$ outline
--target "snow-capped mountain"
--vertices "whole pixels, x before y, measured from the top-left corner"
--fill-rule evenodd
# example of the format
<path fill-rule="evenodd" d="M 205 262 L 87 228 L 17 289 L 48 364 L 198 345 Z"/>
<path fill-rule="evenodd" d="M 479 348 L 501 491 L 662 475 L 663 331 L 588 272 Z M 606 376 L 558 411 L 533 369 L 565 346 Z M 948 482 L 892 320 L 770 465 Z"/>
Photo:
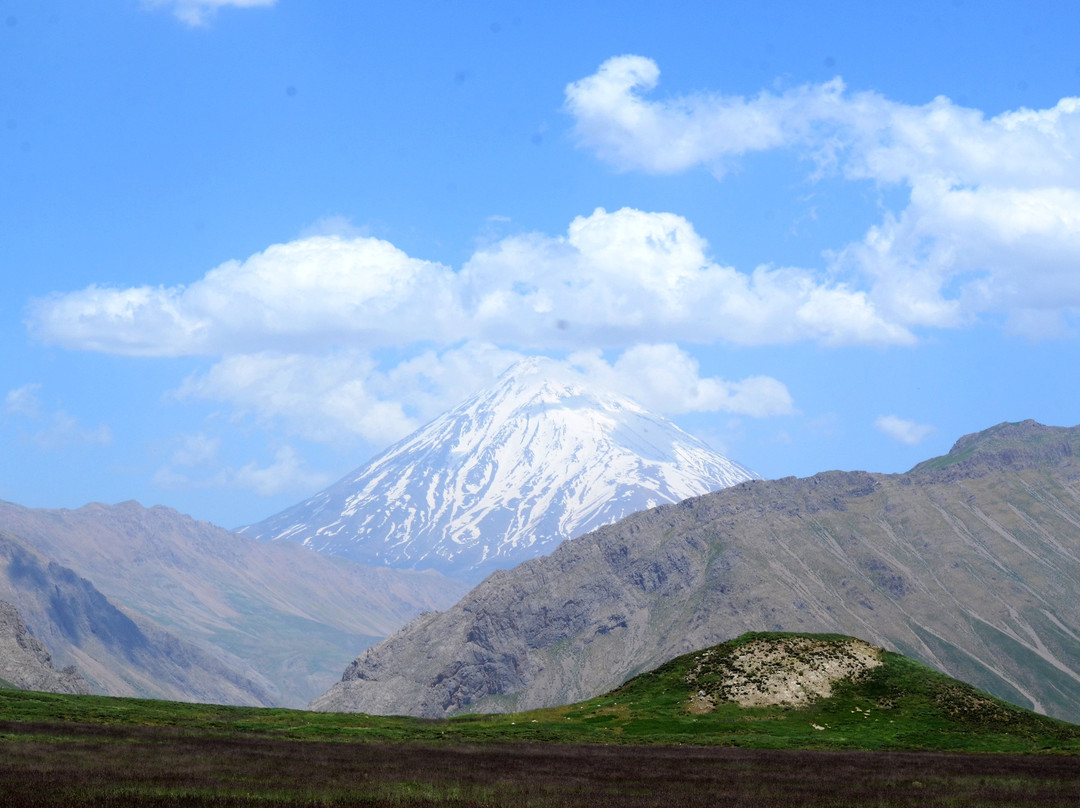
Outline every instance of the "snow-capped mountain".
<path fill-rule="evenodd" d="M 518 362 L 489 387 L 439 417 L 319 494 L 241 532 L 263 540 L 285 540 L 302 543 L 321 552 L 401 568 L 431 568 L 469 580 L 552 551 L 560 542 L 657 504 L 673 502 L 752 479 L 758 475 L 722 456 L 665 419 L 618 395 L 587 388 L 578 376 L 547 359 L 535 358 Z"/>

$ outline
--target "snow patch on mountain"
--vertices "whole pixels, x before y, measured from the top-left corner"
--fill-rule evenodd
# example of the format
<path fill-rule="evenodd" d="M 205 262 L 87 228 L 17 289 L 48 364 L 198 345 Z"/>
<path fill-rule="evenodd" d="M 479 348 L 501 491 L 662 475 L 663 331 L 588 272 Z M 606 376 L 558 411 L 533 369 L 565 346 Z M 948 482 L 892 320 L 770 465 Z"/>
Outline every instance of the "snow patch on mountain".
<path fill-rule="evenodd" d="M 614 393 L 589 388 L 580 376 L 549 359 L 533 358 L 517 363 L 488 388 L 449 411 L 319 494 L 241 532 L 260 539 L 297 541 L 321 552 L 401 568 L 430 568 L 471 580 L 553 550 L 560 542 L 643 509 L 688 498 L 757 477 L 665 419 Z"/>

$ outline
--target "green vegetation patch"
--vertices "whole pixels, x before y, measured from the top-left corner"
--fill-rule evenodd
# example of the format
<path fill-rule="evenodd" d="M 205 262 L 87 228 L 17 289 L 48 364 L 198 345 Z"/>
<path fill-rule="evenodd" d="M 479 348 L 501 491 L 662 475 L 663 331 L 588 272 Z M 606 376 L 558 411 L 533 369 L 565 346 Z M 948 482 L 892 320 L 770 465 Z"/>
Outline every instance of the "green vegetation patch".
<path fill-rule="evenodd" d="M 0 808 L 85 805 L 214 806 L 490 806 L 532 808 L 552 806 L 679 806 L 828 804 L 835 806 L 1070 806 L 1080 804 L 1080 728 L 1018 708 L 903 657 L 842 636 L 757 633 L 703 651 L 679 657 L 605 695 L 577 704 L 503 715 L 476 715 L 437 720 L 222 706 L 0 690 Z M 771 693 L 787 671 L 796 677 L 852 656 L 875 662 L 829 680 L 829 691 L 744 708 L 737 699 L 746 688 Z M 745 680 L 731 688 L 732 670 Z"/>
<path fill-rule="evenodd" d="M 77 727 L 158 727 L 192 735 L 354 743 L 491 744 L 533 742 L 568 744 L 686 744 L 771 749 L 905 749 L 992 752 L 1080 752 L 1080 727 L 1016 707 L 907 658 L 840 635 L 751 633 L 710 649 L 678 657 L 650 673 L 639 675 L 612 692 L 578 704 L 510 714 L 462 716 L 438 720 L 178 703 L 150 700 L 0 691 L 0 733 L 33 723 L 53 736 L 85 731 Z M 769 692 L 779 682 L 786 697 L 740 703 L 740 694 Z M 823 670 L 836 671 L 825 689 L 810 687 L 807 682 Z M 761 665 L 747 667 L 746 659 L 758 660 Z M 785 675 L 796 683 L 787 687 Z"/>
<path fill-rule="evenodd" d="M 679 743 L 722 744 L 761 748 L 961 750 L 983 752 L 1080 751 L 1080 727 L 1014 706 L 896 653 L 875 649 L 880 664 L 865 667 L 830 683 L 829 694 L 800 703 L 782 699 L 771 705 L 741 707 L 731 695 L 730 676 L 733 664 L 750 647 L 793 649 L 787 663 L 767 657 L 757 681 L 745 676 L 740 688 L 764 687 L 785 664 L 795 672 L 844 658 L 853 639 L 836 635 L 797 635 L 781 633 L 750 633 L 722 645 L 674 659 L 652 672 L 634 678 L 612 693 L 568 709 L 571 720 L 586 720 L 618 704 L 626 709 L 626 720 L 607 724 L 610 733 L 621 730 L 621 740 L 661 738 Z"/>

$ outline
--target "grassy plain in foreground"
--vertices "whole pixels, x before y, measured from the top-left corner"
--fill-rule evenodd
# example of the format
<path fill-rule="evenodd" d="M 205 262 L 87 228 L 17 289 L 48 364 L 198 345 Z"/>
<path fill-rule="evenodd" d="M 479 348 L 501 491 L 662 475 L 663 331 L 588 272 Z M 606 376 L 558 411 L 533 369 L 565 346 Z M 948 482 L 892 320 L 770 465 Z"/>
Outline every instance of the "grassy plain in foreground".
<path fill-rule="evenodd" d="M 705 652 L 679 657 L 605 695 L 582 703 L 522 713 L 433 720 L 34 693 L 0 690 L 0 806 L 139 805 L 168 806 L 540 806 L 753 805 L 757 808 L 784 805 L 883 806 L 1080 805 L 1080 728 L 1009 705 L 897 654 L 883 653 L 881 665 L 835 687 L 832 695 L 800 708 L 781 705 L 745 708 L 720 700 L 711 711 L 690 711 L 695 694 L 710 686 L 710 667 L 749 644 L 791 636 L 753 633 Z M 817 635 L 823 643 L 848 639 Z"/>
<path fill-rule="evenodd" d="M 268 806 L 287 808 L 360 806 L 525 808 L 643 806 L 778 808 L 782 806 L 811 805 L 912 808 L 919 806 L 1072 806 L 1080 803 L 1080 768 L 1073 757 L 1054 755 L 989 755 L 894 752 L 771 750 L 713 747 L 541 744 L 397 744 L 275 740 L 252 736 L 235 737 L 130 726 L 57 736 L 46 726 L 0 743 L 0 808 L 65 808 L 69 806 Z"/>

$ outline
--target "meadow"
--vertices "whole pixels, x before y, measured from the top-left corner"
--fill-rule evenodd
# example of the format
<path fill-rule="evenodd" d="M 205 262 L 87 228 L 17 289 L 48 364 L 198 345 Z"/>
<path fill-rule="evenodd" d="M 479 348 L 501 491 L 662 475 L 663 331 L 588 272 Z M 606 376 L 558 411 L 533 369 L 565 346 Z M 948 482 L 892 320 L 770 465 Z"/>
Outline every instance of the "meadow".
<path fill-rule="evenodd" d="M 705 713 L 692 711 L 687 672 L 699 657 L 683 656 L 602 696 L 581 703 L 521 713 L 428 720 L 0 690 L 0 806 L 72 806 L 498 806 L 532 808 L 563 806 L 710 806 L 1080 806 L 1080 728 L 1012 706 L 896 654 L 886 654 L 884 664 L 809 706 L 742 707 L 726 702 Z M 707 670 L 703 674 L 692 687 L 707 686 Z M 744 637 L 722 648 L 737 650 Z"/>
<path fill-rule="evenodd" d="M 509 808 L 637 806 L 846 806 L 1072 806 L 1080 804 L 1080 761 L 1070 756 L 846 751 L 760 750 L 742 748 L 540 743 L 491 744 L 294 741 L 251 735 L 131 726 L 20 724 L 5 722 L 0 728 L 0 806 L 290 806 L 505 806 Z"/>

